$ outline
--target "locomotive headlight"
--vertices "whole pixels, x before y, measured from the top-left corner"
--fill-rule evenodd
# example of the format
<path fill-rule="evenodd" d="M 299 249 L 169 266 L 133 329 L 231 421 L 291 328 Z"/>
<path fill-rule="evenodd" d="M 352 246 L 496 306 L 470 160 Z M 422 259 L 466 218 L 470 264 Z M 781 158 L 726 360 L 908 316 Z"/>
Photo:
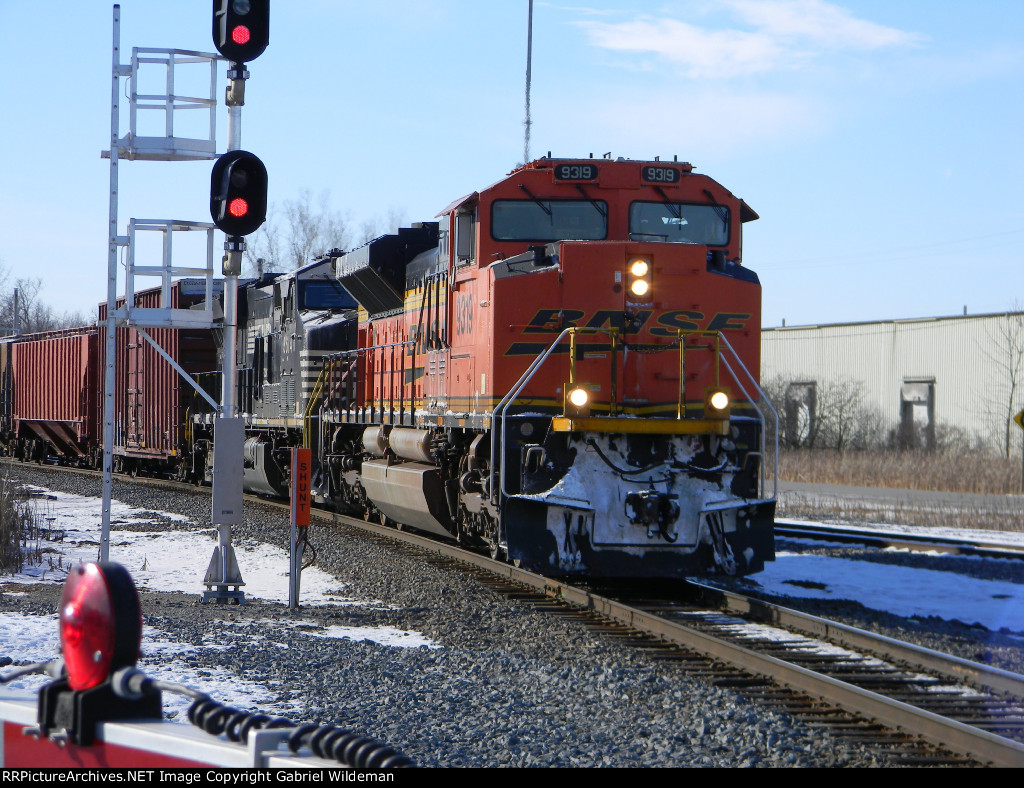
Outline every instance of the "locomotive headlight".
<path fill-rule="evenodd" d="M 649 283 L 643 279 L 635 279 L 630 285 L 630 291 L 634 296 L 641 297 L 646 296 L 646 295 L 650 289 Z"/>
<path fill-rule="evenodd" d="M 720 387 L 707 387 L 705 394 L 705 418 L 724 419 L 729 417 L 731 403 L 731 399 L 728 391 Z"/>
<path fill-rule="evenodd" d="M 585 417 L 589 415 L 590 411 L 590 392 L 588 387 L 584 385 L 577 385 L 568 389 L 565 396 L 564 410 L 566 415 L 570 417 Z"/>
<path fill-rule="evenodd" d="M 569 392 L 568 397 L 569 402 L 576 408 L 584 408 L 589 401 L 589 394 L 584 388 L 574 388 Z"/>
<path fill-rule="evenodd" d="M 634 299 L 647 300 L 651 297 L 652 285 L 652 272 L 653 268 L 651 258 L 642 256 L 633 256 L 628 259 L 626 267 L 628 278 L 628 296 Z"/>

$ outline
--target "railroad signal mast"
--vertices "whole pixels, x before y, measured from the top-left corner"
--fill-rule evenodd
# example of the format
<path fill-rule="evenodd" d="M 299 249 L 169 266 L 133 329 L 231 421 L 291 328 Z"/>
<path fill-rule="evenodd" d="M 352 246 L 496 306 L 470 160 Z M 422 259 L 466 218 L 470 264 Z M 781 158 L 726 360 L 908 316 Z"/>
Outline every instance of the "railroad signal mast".
<path fill-rule="evenodd" d="M 216 412 L 212 521 L 219 529 L 219 541 L 204 580 L 208 588 L 202 599 L 243 603 L 242 580 L 231 544 L 231 525 L 242 523 L 242 460 L 245 426 L 236 413 L 237 282 L 245 249 L 244 237 L 264 224 L 267 207 L 267 171 L 258 157 L 241 149 L 241 110 L 248 73 L 244 64 L 262 54 L 269 42 L 269 0 L 212 0 L 213 41 L 219 54 L 173 49 L 133 48 L 129 64 L 120 63 L 120 5 L 113 5 L 113 46 L 110 149 L 100 154 L 110 160 L 110 194 L 103 428 L 103 499 L 100 561 L 108 561 L 113 465 L 117 328 L 133 327 Z M 118 166 L 120 160 L 187 161 L 215 160 L 210 186 L 212 223 L 130 219 L 128 235 L 118 235 Z M 216 228 L 227 234 L 222 269 L 224 280 L 224 362 L 221 403 L 216 403 L 146 332 L 146 328 L 214 328 L 213 232 Z M 206 267 L 172 265 L 172 234 L 182 231 L 206 232 Z M 229 61 L 226 103 L 228 110 L 228 153 L 216 154 L 216 65 L 225 59 Z M 173 279 L 186 276 L 205 278 L 205 310 L 176 309 L 171 296 Z M 209 67 L 209 94 L 185 97 L 174 87 L 177 67 Z M 160 266 L 136 265 L 136 233 L 155 231 L 163 234 L 163 258 Z M 177 111 L 203 109 L 209 116 L 208 135 L 193 139 L 174 130 Z M 161 277 L 162 289 L 159 308 L 135 307 L 135 277 Z M 165 68 L 166 86 L 162 94 L 140 94 L 139 71 L 151 65 Z M 164 135 L 146 136 L 140 133 L 138 115 L 156 111 L 164 116 Z M 121 79 L 128 79 L 129 128 L 125 136 L 120 134 Z M 118 296 L 119 255 L 126 250 L 124 298 L 120 304 Z"/>
<path fill-rule="evenodd" d="M 256 231 L 266 220 L 268 184 L 267 170 L 257 155 L 241 150 L 241 108 L 244 104 L 245 82 L 250 75 L 244 64 L 263 54 L 269 42 L 269 0 L 213 0 L 213 42 L 219 53 L 229 61 L 226 102 L 228 109 L 228 151 L 217 159 L 211 174 L 210 210 L 214 225 L 226 235 L 222 265 L 224 284 L 223 351 L 221 414 L 215 424 L 213 497 L 213 518 L 219 532 L 219 543 L 213 554 L 204 581 L 207 588 L 202 600 L 244 602 L 241 577 L 231 544 L 231 525 L 241 523 L 243 491 L 242 465 L 238 462 L 244 450 L 244 423 L 236 413 L 237 367 L 238 280 L 246 247 L 244 237 Z"/>

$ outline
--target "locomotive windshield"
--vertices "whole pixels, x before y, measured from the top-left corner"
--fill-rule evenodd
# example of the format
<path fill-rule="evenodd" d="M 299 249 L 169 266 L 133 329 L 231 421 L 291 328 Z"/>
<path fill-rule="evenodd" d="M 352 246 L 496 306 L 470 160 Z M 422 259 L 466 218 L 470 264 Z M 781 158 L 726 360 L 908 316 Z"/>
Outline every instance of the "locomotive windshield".
<path fill-rule="evenodd" d="M 310 310 L 317 309 L 332 309 L 336 310 L 351 309 L 356 308 L 356 302 L 352 297 L 339 283 L 327 280 L 300 282 L 300 300 L 301 308 Z"/>
<path fill-rule="evenodd" d="M 607 204 L 603 201 L 575 200 L 552 200 L 539 198 L 535 200 L 498 200 L 493 203 L 491 229 L 493 239 L 499 241 L 540 241 L 547 242 L 563 240 L 601 240 L 607 238 Z"/>
<path fill-rule="evenodd" d="M 636 202 L 630 205 L 630 237 L 635 240 L 650 240 L 711 245 L 726 245 L 729 240 L 729 210 L 720 205 L 672 203 L 668 202 Z"/>

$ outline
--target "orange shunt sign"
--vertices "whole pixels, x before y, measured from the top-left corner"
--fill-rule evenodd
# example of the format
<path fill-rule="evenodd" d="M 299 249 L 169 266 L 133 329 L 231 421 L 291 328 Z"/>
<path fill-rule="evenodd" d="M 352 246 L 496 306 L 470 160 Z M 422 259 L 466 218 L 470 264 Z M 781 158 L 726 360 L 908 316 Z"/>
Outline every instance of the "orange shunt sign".
<path fill-rule="evenodd" d="M 312 465 L 311 450 L 306 447 L 292 450 L 292 481 L 291 488 L 292 506 L 294 521 L 297 526 L 309 526 L 310 522 L 311 500 L 311 477 Z"/>

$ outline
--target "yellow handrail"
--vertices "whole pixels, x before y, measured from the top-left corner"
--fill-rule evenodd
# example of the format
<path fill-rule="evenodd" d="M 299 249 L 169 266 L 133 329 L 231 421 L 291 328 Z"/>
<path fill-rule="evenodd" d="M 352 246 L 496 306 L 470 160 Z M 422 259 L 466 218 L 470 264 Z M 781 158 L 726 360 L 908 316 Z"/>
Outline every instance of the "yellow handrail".
<path fill-rule="evenodd" d="M 310 423 L 312 419 L 312 412 L 319 400 L 325 378 L 328 374 L 329 364 L 325 363 L 322 368 L 312 394 L 306 406 L 303 418 L 303 448 L 311 448 L 310 441 Z"/>

